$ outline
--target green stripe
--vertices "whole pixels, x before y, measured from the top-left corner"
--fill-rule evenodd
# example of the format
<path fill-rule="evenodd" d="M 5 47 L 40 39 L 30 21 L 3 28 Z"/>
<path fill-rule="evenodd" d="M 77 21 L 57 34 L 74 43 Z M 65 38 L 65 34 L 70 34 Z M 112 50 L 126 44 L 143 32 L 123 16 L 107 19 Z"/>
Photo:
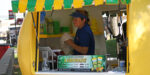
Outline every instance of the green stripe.
<path fill-rule="evenodd" d="M 118 4 L 119 3 L 118 0 L 106 0 L 106 4 Z"/>
<path fill-rule="evenodd" d="M 124 4 L 128 4 L 132 1 L 130 0 L 122 0 L 120 1 Z"/>
<path fill-rule="evenodd" d="M 35 10 L 36 0 L 28 0 L 27 8 L 29 12 L 31 12 Z"/>
<path fill-rule="evenodd" d="M 92 5 L 93 0 L 84 0 L 85 5 Z"/>
<path fill-rule="evenodd" d="M 45 10 L 52 10 L 52 7 L 54 3 L 54 0 L 45 0 Z"/>
<path fill-rule="evenodd" d="M 64 8 L 71 8 L 72 6 L 73 0 L 64 0 Z"/>
<path fill-rule="evenodd" d="M 127 5 L 128 4 L 131 3 L 131 0 L 126 0 Z"/>
<path fill-rule="evenodd" d="M 13 12 L 17 13 L 18 12 L 19 0 L 12 0 L 12 8 Z"/>
<path fill-rule="evenodd" d="M 122 4 L 126 4 L 126 0 L 121 0 Z"/>

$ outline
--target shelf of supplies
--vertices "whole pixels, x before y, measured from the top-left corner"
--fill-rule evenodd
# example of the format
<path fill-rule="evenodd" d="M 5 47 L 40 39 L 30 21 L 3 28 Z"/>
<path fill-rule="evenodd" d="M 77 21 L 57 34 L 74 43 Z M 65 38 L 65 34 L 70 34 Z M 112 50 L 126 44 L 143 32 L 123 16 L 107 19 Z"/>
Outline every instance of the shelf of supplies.
<path fill-rule="evenodd" d="M 63 36 L 61 35 L 63 34 L 50 34 L 52 35 L 44 34 L 40 34 L 40 38 L 55 38 Z M 93 34 L 95 35 L 101 35 L 103 33 L 97 32 L 95 33 Z M 75 33 L 72 33 L 71 36 L 75 36 Z"/>

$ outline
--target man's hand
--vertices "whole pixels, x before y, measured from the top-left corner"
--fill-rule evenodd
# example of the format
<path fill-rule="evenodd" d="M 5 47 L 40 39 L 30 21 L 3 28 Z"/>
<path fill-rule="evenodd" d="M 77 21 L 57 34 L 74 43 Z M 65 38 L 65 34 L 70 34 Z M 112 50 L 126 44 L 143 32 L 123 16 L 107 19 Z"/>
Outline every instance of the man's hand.
<path fill-rule="evenodd" d="M 84 55 L 86 55 L 88 51 L 88 47 L 82 47 L 77 45 L 70 39 L 68 40 L 66 40 L 65 43 L 67 44 L 77 51 Z"/>
<path fill-rule="evenodd" d="M 75 43 L 71 40 L 73 39 L 68 39 L 70 40 L 66 40 L 65 43 L 69 45 L 71 45 Z"/>

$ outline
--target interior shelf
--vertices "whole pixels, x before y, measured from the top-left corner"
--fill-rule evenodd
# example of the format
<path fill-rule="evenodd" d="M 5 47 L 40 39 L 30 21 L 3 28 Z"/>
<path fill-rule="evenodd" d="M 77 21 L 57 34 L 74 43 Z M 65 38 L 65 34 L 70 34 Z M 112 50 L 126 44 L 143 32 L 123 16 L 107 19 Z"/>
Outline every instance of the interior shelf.
<path fill-rule="evenodd" d="M 40 34 L 40 38 L 55 38 L 63 36 L 61 35 L 63 34 L 50 34 L 52 35 L 46 34 Z M 103 33 L 97 32 L 95 33 L 93 34 L 95 35 L 101 35 Z M 71 36 L 75 36 L 75 33 L 72 33 Z"/>

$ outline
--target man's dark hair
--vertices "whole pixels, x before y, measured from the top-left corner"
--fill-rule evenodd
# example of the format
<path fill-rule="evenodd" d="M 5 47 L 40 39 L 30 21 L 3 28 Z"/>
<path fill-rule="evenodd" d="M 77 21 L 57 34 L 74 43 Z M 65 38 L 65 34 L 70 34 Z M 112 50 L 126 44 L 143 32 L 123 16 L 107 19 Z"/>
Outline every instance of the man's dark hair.
<path fill-rule="evenodd" d="M 89 16 L 87 11 L 82 9 L 77 9 L 76 12 L 78 12 L 82 14 L 82 15 L 87 17 L 86 21 L 85 22 L 85 23 L 89 23 L 90 19 L 89 21 Z M 81 20 L 85 19 L 86 18 L 81 18 Z"/>

